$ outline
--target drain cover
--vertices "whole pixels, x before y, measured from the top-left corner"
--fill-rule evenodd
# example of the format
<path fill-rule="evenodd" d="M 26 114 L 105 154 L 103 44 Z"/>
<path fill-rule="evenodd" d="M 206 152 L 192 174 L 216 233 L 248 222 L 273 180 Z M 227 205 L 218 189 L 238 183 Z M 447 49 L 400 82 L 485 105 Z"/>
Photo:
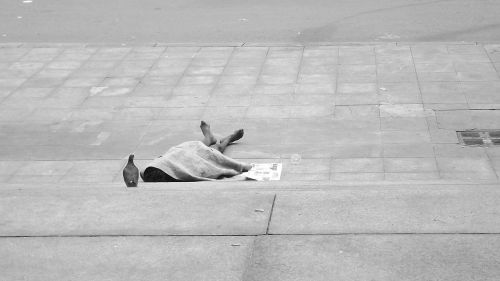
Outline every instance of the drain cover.
<path fill-rule="evenodd" d="M 458 137 L 461 144 L 469 146 L 485 146 L 500 145 L 500 130 L 471 130 L 467 131 L 457 131 Z"/>

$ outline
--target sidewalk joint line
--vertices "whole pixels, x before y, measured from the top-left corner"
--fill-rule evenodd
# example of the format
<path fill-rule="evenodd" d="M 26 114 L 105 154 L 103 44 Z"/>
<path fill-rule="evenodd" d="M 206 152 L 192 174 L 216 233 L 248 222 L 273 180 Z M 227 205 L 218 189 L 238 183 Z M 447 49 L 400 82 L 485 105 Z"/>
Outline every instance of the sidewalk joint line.
<path fill-rule="evenodd" d="M 372 49 L 375 61 L 375 81 L 377 99 L 378 125 L 379 125 L 378 129 L 380 133 L 379 138 L 379 144 L 381 148 L 382 158 L 381 156 L 382 166 L 382 174 L 383 180 L 387 180 L 387 174 L 385 160 L 386 159 L 384 149 L 383 132 L 382 128 L 381 105 L 381 100 L 380 87 L 384 84 L 379 81 L 379 69 L 378 71 L 379 65 L 379 60 L 376 47 Z"/>
<path fill-rule="evenodd" d="M 214 96 L 220 84 L 219 84 L 227 69 L 230 63 L 234 56 L 236 48 L 239 48 L 237 47 L 229 47 L 231 48 L 231 52 L 227 58 L 226 62 L 222 68 L 222 72 L 218 75 L 217 76 L 216 80 L 210 90 L 208 98 L 203 110 L 202 117 L 201 115 L 202 120 L 206 120 L 206 118 L 205 118 L 209 112 L 209 108 L 212 107 L 210 101 L 214 99 Z M 197 54 L 203 49 L 201 48 L 200 48 Z M 193 61 L 191 61 L 190 65 L 191 65 Z M 185 74 L 184 72 L 183 77 Z"/>
<path fill-rule="evenodd" d="M 167 47 L 158 47 L 160 48 L 164 48 L 159 55 L 155 61 L 141 77 L 136 85 L 131 88 L 133 88 L 131 92 L 133 95 L 140 85 L 143 85 L 143 81 L 155 67 L 157 67 L 162 58 L 167 51 Z M 135 155 L 140 148 L 143 143 L 145 137 L 153 125 L 154 122 L 159 119 L 157 115 L 161 114 L 159 109 L 157 114 L 153 113 L 153 117 L 145 127 L 144 133 L 140 137 L 137 144 L 134 148 L 133 154 Z M 119 178 L 122 174 L 120 170 L 119 170 L 113 179 Z M 126 55 L 122 61 L 134 51 L 133 47 L 130 52 Z M 121 169 L 123 169 L 126 164 L 124 162 Z M 173 93 L 171 91 L 168 96 L 170 97 Z M 102 81 L 105 81 L 106 77 L 105 79 Z M 166 97 L 162 96 L 164 98 Z M 127 155 L 124 156 L 127 157 Z M 157 46 L 152 46 L 155 47 Z"/>
<path fill-rule="evenodd" d="M 432 144 L 432 148 L 434 163 L 436 167 L 437 177 L 442 180 L 442 174 L 439 163 L 437 155 L 436 144 L 431 140 L 433 139 L 432 130 L 438 131 L 440 129 L 438 119 L 436 114 L 436 110 L 433 109 L 433 116 L 425 116 L 425 120 L 427 127 L 427 132 L 429 133 L 429 137 Z M 421 105 L 422 103 L 422 108 L 425 113 L 425 106 L 422 94 L 422 90 L 420 78 L 416 66 L 416 62 L 414 57 L 413 50 L 412 46 L 409 46 L 410 53 L 414 72 L 415 72 L 415 76 L 418 89 L 418 98 Z M 436 128 L 431 128 L 431 118 L 435 120 Z M 448 51 L 448 47 L 446 47 L 447 53 Z"/>
<path fill-rule="evenodd" d="M 249 94 L 249 103 L 245 110 L 242 120 L 243 125 L 245 125 L 250 121 L 248 117 L 248 113 L 250 109 L 254 104 L 255 98 L 256 100 L 255 93 L 256 86 L 261 78 L 261 77 L 265 68 L 265 66 L 269 56 L 270 47 L 264 47 L 266 50 L 265 55 L 260 66 L 259 71 L 257 75 L 255 84 L 253 85 Z"/>
<path fill-rule="evenodd" d="M 369 235 L 378 236 L 384 236 L 382 235 L 391 236 L 402 235 L 406 236 L 411 235 L 500 235 L 500 232 L 344 232 L 342 233 L 274 233 L 270 234 L 266 233 L 256 234 L 129 234 L 112 234 L 80 235 L 8 235 L 0 236 L 0 239 L 19 238 L 97 238 L 101 237 L 108 238 L 128 237 L 132 238 L 139 237 L 253 237 L 284 236 L 371 236 Z"/>
<path fill-rule="evenodd" d="M 275 192 L 273 199 L 269 215 L 268 222 L 266 230 L 266 235 L 269 234 L 269 230 L 272 218 L 273 213 L 276 200 L 277 196 L 277 195 Z"/>

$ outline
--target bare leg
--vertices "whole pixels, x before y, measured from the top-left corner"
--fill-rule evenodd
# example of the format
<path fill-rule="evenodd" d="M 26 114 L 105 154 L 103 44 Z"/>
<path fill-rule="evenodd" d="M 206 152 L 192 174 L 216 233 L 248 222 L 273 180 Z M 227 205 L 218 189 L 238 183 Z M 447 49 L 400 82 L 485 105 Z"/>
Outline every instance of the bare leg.
<path fill-rule="evenodd" d="M 244 129 L 235 130 L 232 134 L 227 136 L 220 140 L 220 142 L 212 146 L 223 154 L 228 145 L 229 145 L 238 140 L 242 138 L 244 134 Z M 244 164 L 241 171 L 245 172 L 249 171 L 252 167 L 252 165 L 250 164 Z"/>
<path fill-rule="evenodd" d="M 210 146 L 216 144 L 217 142 L 217 140 L 212 133 L 210 127 L 210 125 L 203 121 L 201 121 L 200 128 L 204 136 L 204 138 L 202 141 L 206 146 Z"/>
<path fill-rule="evenodd" d="M 244 134 L 244 130 L 242 129 L 240 129 L 235 131 L 230 135 L 229 135 L 224 138 L 220 140 L 220 142 L 215 145 L 215 148 L 221 152 L 222 153 L 224 152 L 228 145 L 242 138 Z"/>

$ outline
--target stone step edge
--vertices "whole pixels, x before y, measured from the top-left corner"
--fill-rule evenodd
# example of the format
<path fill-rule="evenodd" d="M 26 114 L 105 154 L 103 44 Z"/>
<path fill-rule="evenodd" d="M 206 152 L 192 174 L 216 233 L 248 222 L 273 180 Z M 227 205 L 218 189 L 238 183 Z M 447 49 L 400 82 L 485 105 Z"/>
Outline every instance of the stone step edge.
<path fill-rule="evenodd" d="M 82 189 L 112 191 L 144 191 L 151 190 L 174 191 L 248 191 L 269 191 L 292 190 L 336 190 L 349 189 L 378 190 L 403 188 L 406 189 L 456 189 L 483 188 L 500 189 L 500 182 L 496 181 L 482 181 L 476 180 L 472 181 L 462 180 L 443 180 L 421 181 L 344 181 L 340 182 L 330 181 L 269 181 L 265 182 L 247 181 L 227 181 L 205 182 L 148 183 L 140 182 L 138 187 L 134 188 L 127 188 L 124 183 L 58 183 L 50 184 L 46 183 L 42 184 L 30 183 L 6 183 L 0 184 L 0 191 L 25 190 L 43 190 L 41 191 L 68 189 Z"/>
<path fill-rule="evenodd" d="M 0 43 L 0 48 L 18 48 L 22 47 L 33 48 L 61 47 L 70 48 L 99 47 L 302 47 L 341 46 L 371 46 L 390 45 L 397 46 L 420 45 L 477 45 L 500 44 L 500 42 L 494 41 L 453 41 L 433 42 L 391 41 L 381 42 L 377 41 L 359 42 L 352 42 L 153 42 L 131 43 L 109 43 L 81 42 L 8 42 Z"/>

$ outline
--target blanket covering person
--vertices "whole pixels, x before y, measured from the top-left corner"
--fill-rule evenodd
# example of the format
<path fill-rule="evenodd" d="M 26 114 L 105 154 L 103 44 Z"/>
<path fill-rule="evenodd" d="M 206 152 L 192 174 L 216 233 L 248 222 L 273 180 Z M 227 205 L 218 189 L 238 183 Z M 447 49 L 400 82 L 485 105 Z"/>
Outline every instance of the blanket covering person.
<path fill-rule="evenodd" d="M 243 171 L 245 163 L 237 161 L 222 154 L 219 150 L 209 147 L 201 141 L 188 141 L 171 148 L 162 156 L 153 160 L 146 168 L 153 167 L 161 170 L 176 180 L 181 181 L 208 181 L 231 177 L 241 174 Z"/>

